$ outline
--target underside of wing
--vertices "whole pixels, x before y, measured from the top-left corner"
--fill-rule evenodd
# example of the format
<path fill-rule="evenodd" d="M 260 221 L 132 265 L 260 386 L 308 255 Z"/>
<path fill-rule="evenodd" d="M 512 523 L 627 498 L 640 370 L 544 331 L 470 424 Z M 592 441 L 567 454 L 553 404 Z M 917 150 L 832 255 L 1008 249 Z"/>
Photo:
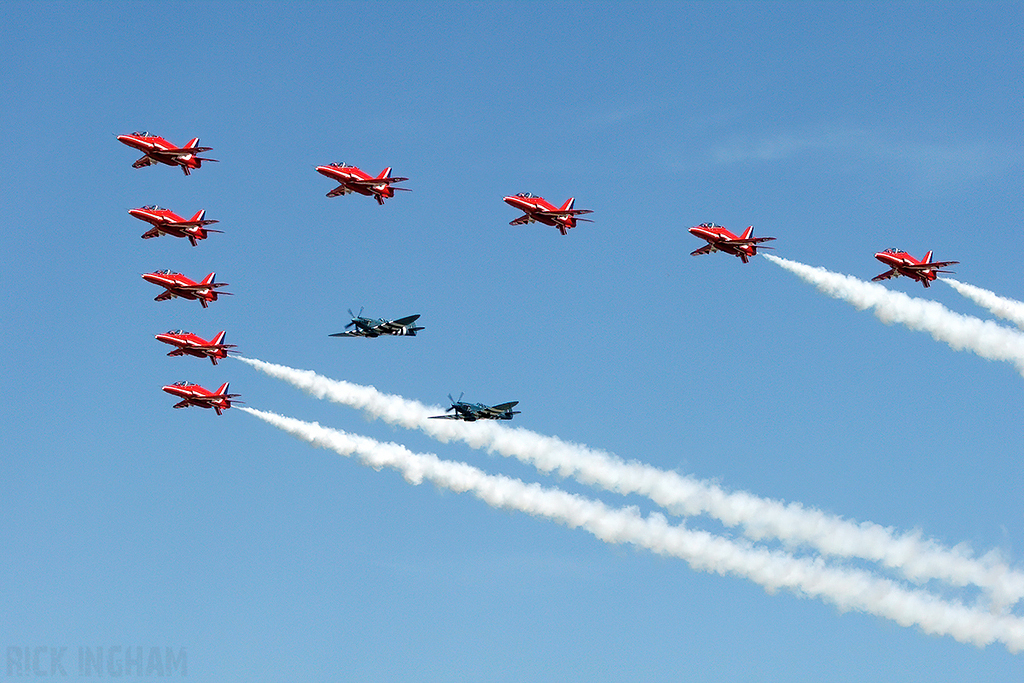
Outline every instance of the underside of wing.
<path fill-rule="evenodd" d="M 186 292 L 197 293 L 222 287 L 228 286 L 228 283 L 220 283 L 214 282 L 212 283 L 201 283 L 190 285 L 178 285 L 177 289 Z M 225 292 L 218 292 L 218 294 L 229 294 Z"/>
<path fill-rule="evenodd" d="M 167 226 L 184 230 L 197 228 L 218 223 L 220 221 L 213 219 L 205 219 L 198 221 L 193 221 L 171 222 Z"/>
<path fill-rule="evenodd" d="M 407 181 L 409 178 L 399 177 L 389 177 L 385 178 L 358 179 L 349 181 L 350 184 L 371 187 L 390 184 L 398 182 Z M 402 188 L 394 188 L 398 190 Z"/>
<path fill-rule="evenodd" d="M 720 244 L 735 247 L 739 247 L 758 244 L 764 242 L 775 240 L 777 238 L 771 237 L 762 237 L 758 238 L 754 238 L 731 240 L 723 240 Z"/>
<path fill-rule="evenodd" d="M 148 155 L 139 159 L 133 163 L 133 168 L 139 168 L 155 164 L 157 162 Z"/>
<path fill-rule="evenodd" d="M 691 256 L 708 254 L 715 250 L 715 246 L 708 244 L 695 250 L 690 254 Z"/>
<path fill-rule="evenodd" d="M 509 225 L 521 225 L 530 223 L 535 221 L 529 214 L 524 214 L 524 215 L 510 222 Z"/>
<path fill-rule="evenodd" d="M 334 197 L 341 196 L 349 194 L 353 192 L 347 185 L 343 184 L 326 194 L 327 197 Z"/>
<path fill-rule="evenodd" d="M 947 262 L 934 262 L 902 266 L 907 270 L 920 271 L 938 270 L 937 269 L 952 265 L 958 264 L 960 262 L 952 261 Z"/>
<path fill-rule="evenodd" d="M 174 405 L 173 408 L 177 409 L 189 407 L 190 403 L 189 400 L 182 400 Z"/>
<path fill-rule="evenodd" d="M 202 152 L 211 151 L 212 147 L 187 147 L 185 148 L 177 148 L 165 150 L 154 150 L 150 152 L 150 156 L 156 156 L 165 157 L 170 159 L 197 154 Z"/>
<path fill-rule="evenodd" d="M 872 278 L 872 282 L 873 281 L 887 280 L 898 275 L 896 269 L 892 269 L 887 271 Z"/>
<path fill-rule="evenodd" d="M 440 415 L 438 416 L 432 416 L 428 419 L 439 419 L 456 420 L 463 419 L 457 415 Z"/>
<path fill-rule="evenodd" d="M 352 331 L 346 331 L 329 335 L 331 337 L 356 337 L 365 336 L 363 332 L 357 329 Z"/>
<path fill-rule="evenodd" d="M 168 291 L 164 291 L 164 292 L 160 294 L 153 299 L 156 301 L 163 301 L 171 299 L 175 296 L 172 292 Z"/>
<path fill-rule="evenodd" d="M 158 228 L 154 227 L 143 234 L 141 236 L 142 239 L 149 239 L 159 237 L 162 233 Z"/>

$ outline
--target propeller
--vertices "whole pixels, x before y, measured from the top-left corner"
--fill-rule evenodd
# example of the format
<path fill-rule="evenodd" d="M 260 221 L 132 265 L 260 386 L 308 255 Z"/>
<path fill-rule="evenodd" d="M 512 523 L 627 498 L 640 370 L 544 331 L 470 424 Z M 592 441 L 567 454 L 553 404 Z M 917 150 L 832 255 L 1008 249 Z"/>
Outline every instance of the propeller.
<path fill-rule="evenodd" d="M 358 316 L 353 313 L 351 309 L 348 309 L 348 313 L 353 320 L 345 326 L 345 329 L 356 326 L 355 318 L 362 316 L 363 310 L 361 306 L 360 311 Z"/>
<path fill-rule="evenodd" d="M 455 409 L 457 403 L 461 403 L 464 393 L 465 392 L 461 392 L 458 401 L 452 398 L 452 396 L 449 392 L 448 397 L 452 404 L 449 408 L 444 411 L 449 412 Z"/>

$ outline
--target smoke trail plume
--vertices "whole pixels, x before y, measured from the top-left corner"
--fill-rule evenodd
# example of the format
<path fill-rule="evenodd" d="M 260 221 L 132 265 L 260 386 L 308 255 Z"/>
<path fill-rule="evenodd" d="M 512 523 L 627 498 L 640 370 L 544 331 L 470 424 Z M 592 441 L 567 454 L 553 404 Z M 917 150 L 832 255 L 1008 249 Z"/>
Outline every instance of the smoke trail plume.
<path fill-rule="evenodd" d="M 790 545 L 805 543 L 828 555 L 867 559 L 898 570 L 912 581 L 941 580 L 956 586 L 976 585 L 990 594 L 994 609 L 1002 610 L 1024 597 L 1024 574 L 1011 570 L 994 550 L 977 560 L 963 546 L 949 549 L 917 532 L 899 534 L 888 528 L 869 522 L 858 523 L 801 505 L 760 498 L 748 492 L 728 492 L 715 484 L 634 461 L 627 462 L 610 453 L 493 422 L 461 423 L 457 421 L 427 419 L 443 409 L 381 392 L 374 388 L 324 377 L 312 371 L 295 369 L 250 358 L 236 358 L 271 376 L 282 379 L 316 397 L 352 406 L 389 423 L 420 430 L 441 442 L 459 440 L 475 448 L 514 457 L 547 473 L 551 472 L 618 493 L 644 495 L 673 513 L 686 516 L 708 514 L 731 527 L 740 526 L 751 539 L 777 538 Z"/>
<path fill-rule="evenodd" d="M 1016 331 L 985 320 L 956 313 L 937 302 L 912 297 L 877 284 L 829 271 L 823 268 L 809 266 L 765 253 L 766 259 L 792 272 L 830 296 L 845 300 L 861 310 L 871 308 L 876 316 L 885 323 L 900 323 L 912 329 L 929 332 L 936 340 L 944 342 L 956 350 L 969 350 L 984 358 L 1012 362 L 1024 376 L 1024 335 Z"/>
<path fill-rule="evenodd" d="M 571 528 L 582 528 L 606 543 L 627 543 L 686 560 L 694 569 L 747 578 L 772 591 L 784 587 L 800 595 L 821 598 L 844 610 L 858 610 L 887 618 L 903 626 L 916 625 L 929 634 L 952 636 L 959 641 L 981 646 L 996 641 L 1004 643 L 1012 653 L 1024 649 L 1024 620 L 1009 615 L 998 616 L 941 599 L 923 590 L 910 590 L 888 579 L 880 578 L 863 571 L 830 567 L 824 561 L 796 558 L 785 553 L 743 545 L 709 533 L 670 525 L 660 513 L 644 518 L 633 508 L 613 509 L 596 500 L 502 476 L 490 475 L 465 463 L 440 460 L 436 455 L 416 454 L 397 444 L 388 444 L 263 411 L 242 407 L 243 411 L 316 446 L 329 448 L 342 455 L 357 455 L 363 463 L 376 469 L 387 467 L 398 470 L 411 483 L 418 484 L 425 480 L 455 492 L 470 492 L 494 508 L 517 510 L 562 523 Z"/>
<path fill-rule="evenodd" d="M 949 278 L 939 278 L 944 282 L 953 287 L 957 292 L 973 301 L 977 304 L 987 309 L 993 314 L 999 317 L 1012 322 L 1020 328 L 1024 329 L 1024 302 L 1002 297 L 990 291 Z"/>

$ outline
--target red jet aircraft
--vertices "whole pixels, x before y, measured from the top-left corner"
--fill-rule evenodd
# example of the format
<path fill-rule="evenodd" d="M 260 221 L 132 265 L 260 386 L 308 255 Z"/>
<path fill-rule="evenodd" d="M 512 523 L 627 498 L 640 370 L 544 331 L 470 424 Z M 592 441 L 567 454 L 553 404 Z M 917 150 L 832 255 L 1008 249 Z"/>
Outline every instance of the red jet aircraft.
<path fill-rule="evenodd" d="M 185 408 L 191 406 L 214 409 L 218 415 L 222 415 L 222 410 L 231 408 L 232 402 L 239 394 L 227 394 L 229 384 L 225 383 L 218 388 L 216 392 L 211 392 L 197 384 L 182 381 L 171 385 L 162 386 L 162 390 L 184 400 L 174 404 L 174 408 Z M 244 403 L 240 401 L 233 401 L 239 403 Z"/>
<path fill-rule="evenodd" d="M 197 146 L 200 138 L 193 138 L 184 147 L 178 148 L 163 138 L 143 131 L 138 131 L 128 135 L 120 135 L 116 138 L 123 143 L 142 152 L 144 156 L 133 163 L 133 168 L 139 168 L 159 163 L 181 167 L 185 175 L 190 175 L 191 169 L 199 169 L 203 161 L 217 162 L 217 159 L 202 158 L 196 155 L 202 152 L 208 151 L 213 148 Z"/>
<path fill-rule="evenodd" d="M 230 352 L 234 352 L 235 345 L 224 344 L 225 331 L 219 332 L 213 340 L 207 341 L 192 333 L 181 330 L 174 330 L 154 336 L 157 340 L 178 347 L 166 355 L 171 356 L 178 356 L 189 355 L 199 358 L 208 357 L 215 366 L 219 358 L 224 360 Z"/>
<path fill-rule="evenodd" d="M 155 205 L 148 205 L 140 208 L 130 209 L 128 213 L 134 217 L 152 224 L 155 227 L 140 236 L 144 239 L 154 238 L 164 234 L 181 238 L 188 238 L 192 245 L 196 246 L 198 240 L 206 239 L 210 232 L 222 233 L 222 231 L 204 228 L 205 226 L 218 223 L 218 220 L 204 220 L 205 210 L 198 211 L 191 219 L 187 220 L 168 209 Z"/>
<path fill-rule="evenodd" d="M 387 167 L 376 177 L 372 177 L 360 169 L 343 163 L 336 162 L 325 166 L 316 166 L 317 172 L 340 183 L 338 187 L 328 193 L 326 197 L 334 197 L 355 192 L 367 196 L 373 196 L 380 205 L 384 205 L 384 199 L 393 197 L 395 190 L 411 191 L 407 188 L 395 188 L 391 184 L 408 180 L 402 177 L 391 177 L 391 167 Z"/>
<path fill-rule="evenodd" d="M 688 229 L 691 234 L 707 241 L 707 245 L 691 252 L 692 256 L 706 254 L 719 251 L 737 256 L 745 263 L 749 263 L 749 257 L 756 255 L 758 249 L 757 245 L 763 242 L 775 240 L 775 237 L 767 237 L 753 238 L 752 233 L 752 226 L 750 226 L 738 237 L 722 226 L 708 222 Z M 771 249 L 771 247 L 760 247 L 764 249 Z"/>
<path fill-rule="evenodd" d="M 558 209 L 543 198 L 527 192 L 502 198 L 509 205 L 524 212 L 524 215 L 510 222 L 509 225 L 520 225 L 535 222 L 539 222 L 557 228 L 562 235 L 566 235 L 568 230 L 576 226 L 577 221 L 593 222 L 589 219 L 576 218 L 578 215 L 594 213 L 590 210 L 578 210 L 573 208 L 575 198 L 571 197 Z"/>
<path fill-rule="evenodd" d="M 211 273 L 198 284 L 179 273 L 166 270 L 160 270 L 150 273 L 143 274 L 142 278 L 151 283 L 164 287 L 166 291 L 156 297 L 154 301 L 162 301 L 177 297 L 192 300 L 199 300 L 204 308 L 208 307 L 208 303 L 217 300 L 219 295 L 231 295 L 226 292 L 217 292 L 216 288 L 227 286 L 227 284 L 214 282 L 215 273 Z"/>
<path fill-rule="evenodd" d="M 873 281 L 886 280 L 894 277 L 905 276 L 921 282 L 925 288 L 930 287 L 930 282 L 936 279 L 938 273 L 952 273 L 953 271 L 941 270 L 943 267 L 960 263 L 956 261 L 938 262 L 932 262 L 932 251 L 928 251 L 922 260 L 918 260 L 903 250 L 892 248 L 875 254 L 875 258 L 891 268 L 890 270 L 872 278 Z"/>

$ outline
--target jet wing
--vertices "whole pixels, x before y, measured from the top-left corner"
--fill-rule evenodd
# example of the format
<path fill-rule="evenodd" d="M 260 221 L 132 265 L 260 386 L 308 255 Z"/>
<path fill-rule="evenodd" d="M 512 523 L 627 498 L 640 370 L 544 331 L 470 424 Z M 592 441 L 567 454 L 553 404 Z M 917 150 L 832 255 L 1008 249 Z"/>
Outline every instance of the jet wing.
<path fill-rule="evenodd" d="M 885 280 L 899 276 L 895 268 L 872 278 L 872 281 L 876 281 Z"/>
<path fill-rule="evenodd" d="M 732 246 L 742 246 L 754 244 L 757 244 L 768 241 L 773 241 L 777 238 L 771 237 L 761 237 L 759 238 L 754 238 L 731 240 L 723 240 L 721 244 Z"/>
<path fill-rule="evenodd" d="M 327 193 L 326 197 L 333 197 L 345 195 L 349 194 L 353 192 L 346 184 L 341 184 L 336 188 L 328 193 Z"/>
<path fill-rule="evenodd" d="M 524 215 L 510 222 L 509 225 L 521 225 L 530 223 L 535 221 L 529 214 L 524 214 Z"/>
<path fill-rule="evenodd" d="M 160 149 L 156 149 L 149 152 L 150 156 L 161 156 L 173 158 L 197 154 L 202 152 L 211 151 L 213 147 L 189 147 L 187 148 L 177 148 L 165 150 Z"/>
<path fill-rule="evenodd" d="M 933 270 L 960 263 L 955 261 L 950 261 L 948 262 L 934 262 L 902 266 L 906 270 L 925 271 Z"/>
<path fill-rule="evenodd" d="M 367 187 L 371 187 L 383 184 L 389 184 L 408 180 L 408 178 L 400 177 L 389 177 L 385 178 L 357 179 L 348 181 L 349 184 L 366 186 Z"/>
<path fill-rule="evenodd" d="M 593 213 L 593 210 L 579 210 L 573 209 L 571 210 L 545 211 L 537 212 L 540 215 L 555 219 L 575 216 Z M 589 222 L 589 219 L 581 219 Z"/>
<path fill-rule="evenodd" d="M 190 405 L 190 401 L 188 400 L 182 400 L 174 405 L 173 408 L 177 409 L 189 407 Z"/>
<path fill-rule="evenodd" d="M 159 295 L 154 298 L 154 301 L 163 301 L 171 299 L 176 295 L 169 291 L 165 291 Z"/>
<path fill-rule="evenodd" d="M 154 227 L 145 233 L 141 235 L 141 239 L 147 239 L 159 237 L 162 233 L 158 228 Z"/>
<path fill-rule="evenodd" d="M 158 163 L 148 155 L 139 159 L 133 163 L 133 168 L 140 168 Z"/>
<path fill-rule="evenodd" d="M 215 283 L 208 283 L 204 284 L 200 283 L 192 285 L 177 285 L 176 288 L 183 291 L 196 293 L 211 289 L 228 286 L 228 283 Z M 218 292 L 218 294 L 230 294 L 225 292 Z"/>
<path fill-rule="evenodd" d="M 209 225 L 218 223 L 220 220 L 212 219 L 206 219 L 198 221 L 189 221 L 173 222 L 166 224 L 170 227 L 178 228 L 182 229 L 203 227 Z"/>
<path fill-rule="evenodd" d="M 691 252 L 690 256 L 708 254 L 714 251 L 715 247 L 710 243 L 706 245 Z"/>

